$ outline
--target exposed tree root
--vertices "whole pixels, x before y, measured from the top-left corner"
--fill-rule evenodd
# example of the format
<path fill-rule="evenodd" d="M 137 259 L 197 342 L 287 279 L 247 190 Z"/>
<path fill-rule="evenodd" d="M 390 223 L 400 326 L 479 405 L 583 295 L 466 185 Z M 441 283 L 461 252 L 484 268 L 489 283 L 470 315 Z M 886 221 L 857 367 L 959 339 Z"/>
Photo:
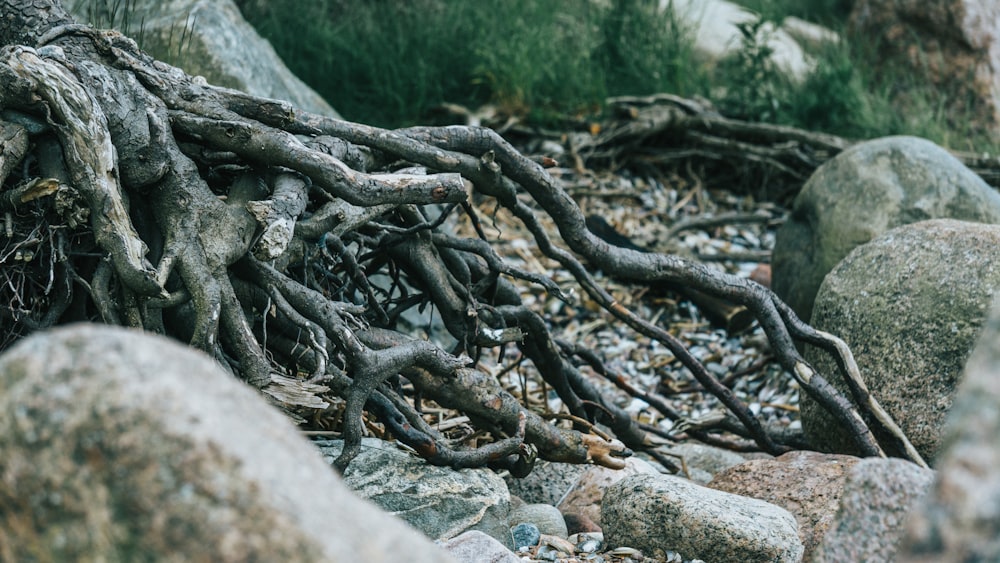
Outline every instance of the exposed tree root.
<path fill-rule="evenodd" d="M 623 307 L 594 279 L 579 258 L 622 279 L 644 284 L 662 282 L 693 289 L 748 309 L 764 329 L 779 362 L 804 388 L 852 430 L 865 455 L 885 455 L 865 421 L 878 419 L 880 434 L 905 444 L 905 437 L 867 397 L 863 385 L 854 386 L 864 416 L 799 357 L 793 337 L 824 347 L 838 358 L 845 373 L 856 372 L 849 352 L 838 339 L 802 324 L 767 288 L 682 258 L 615 247 L 590 233 L 578 206 L 546 171 L 490 129 L 470 127 L 418 128 L 390 131 L 299 112 L 286 104 L 209 86 L 142 54 L 128 38 L 72 24 L 56 4 L 33 34 L 1 22 L 0 85 L 0 175 L 6 187 L 2 209 L 30 209 L 7 235 L 48 241 L 48 274 L 37 269 L 16 274 L 19 284 L 32 277 L 49 280 L 43 290 L 19 289 L 35 299 L 3 316 L 4 325 L 19 334 L 56 323 L 87 320 L 135 326 L 190 341 L 293 414 L 308 417 L 340 399 L 345 449 L 335 465 L 342 470 L 359 451 L 366 408 L 394 435 L 430 461 L 459 467 L 493 464 L 523 475 L 537 455 L 550 460 L 621 467 L 630 449 L 652 449 L 661 441 L 596 389 L 572 361 L 582 351 L 556 341 L 543 317 L 523 303 L 513 282 L 535 283 L 563 301 L 573 299 L 549 278 L 505 264 L 484 237 L 469 191 L 494 199 L 525 225 L 541 252 L 572 274 L 578 287 L 617 320 L 664 344 L 735 417 L 744 436 L 775 455 L 790 448 L 775 436 L 670 333 Z M 564 403 L 575 427 L 554 424 L 526 406 L 474 363 L 484 349 L 503 349 L 514 343 Z M 495 440 L 475 450 L 450 442 L 421 418 L 418 399 L 404 398 L 407 392 L 462 412 Z M 404 335 L 397 326 L 404 312 L 431 304 L 453 341 L 446 345 Z M 445 232 L 447 221 L 462 211 L 481 235 L 468 240 Z M 547 215 L 557 227 L 561 241 L 550 238 L 538 216 Z M 610 134 L 604 146 L 643 133 L 623 130 Z M 39 170 L 66 170 L 50 180 L 36 180 Z M 37 8 L 5 0 L 3 8 L 31 12 Z M 709 441 L 714 438 L 689 424 L 689 434 Z M 609 427 L 615 438 L 603 437 L 594 424 Z M 61 151 L 42 152 L 57 141 Z M 825 138 L 827 150 L 842 146 Z M 920 461 L 910 447 L 903 454 Z"/>

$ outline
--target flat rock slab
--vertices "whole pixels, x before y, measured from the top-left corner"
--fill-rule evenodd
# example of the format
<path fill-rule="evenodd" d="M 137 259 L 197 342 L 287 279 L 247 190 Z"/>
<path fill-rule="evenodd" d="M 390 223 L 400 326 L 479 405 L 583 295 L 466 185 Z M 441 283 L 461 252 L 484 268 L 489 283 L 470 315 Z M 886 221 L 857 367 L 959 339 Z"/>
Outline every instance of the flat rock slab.
<path fill-rule="evenodd" d="M 362 498 L 369 500 L 384 510 L 399 517 L 434 540 L 446 540 L 470 530 L 478 530 L 506 544 L 510 544 L 509 528 L 510 496 L 503 479 L 488 469 L 455 469 L 430 465 L 425 460 L 401 450 L 382 440 L 366 438 L 363 442 L 361 453 L 351 462 L 344 474 L 344 480 L 348 487 Z M 321 441 L 316 443 L 327 460 L 331 462 L 342 452 L 343 441 Z"/>

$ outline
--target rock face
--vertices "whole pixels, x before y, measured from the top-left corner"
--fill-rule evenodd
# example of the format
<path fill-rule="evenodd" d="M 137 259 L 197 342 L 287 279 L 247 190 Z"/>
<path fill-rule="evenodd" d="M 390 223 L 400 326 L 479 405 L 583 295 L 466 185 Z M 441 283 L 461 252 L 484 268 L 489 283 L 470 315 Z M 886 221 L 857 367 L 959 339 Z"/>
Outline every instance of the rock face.
<path fill-rule="evenodd" d="M 934 478 L 934 472 L 901 459 L 866 458 L 855 465 L 850 470 L 840 498 L 840 504 L 832 525 L 813 552 L 812 559 L 808 555 L 805 560 L 814 563 L 850 563 L 862 561 L 893 561 L 904 526 L 915 505 L 927 492 Z"/>
<path fill-rule="evenodd" d="M 752 460 L 730 468 L 718 474 L 708 486 L 714 489 L 762 500 L 788 510 L 796 519 L 799 529 L 799 536 L 804 547 L 804 555 L 807 560 L 814 549 L 833 522 L 847 475 L 851 468 L 861 460 L 857 457 L 802 451 L 794 451 L 772 459 Z"/>
<path fill-rule="evenodd" d="M 700 559 L 717 563 L 780 562 L 797 562 L 801 560 L 803 548 L 798 536 L 798 528 L 794 517 L 784 509 L 762 501 L 705 488 L 681 478 L 665 475 L 638 474 L 627 477 L 608 489 L 602 504 L 602 517 L 605 539 L 612 545 L 628 545 L 642 550 L 645 555 L 662 558 L 667 551 L 677 551 L 686 559 Z"/>
<path fill-rule="evenodd" d="M 995 301 L 990 319 L 966 368 L 964 378 L 951 411 L 938 466 L 938 475 L 930 493 L 913 512 L 898 561 L 912 563 L 946 563 L 972 561 L 1000 561 L 1000 320 L 1000 301 Z"/>
<path fill-rule="evenodd" d="M 169 340 L 129 330 L 93 325 L 77 325 L 26 338 L 0 357 L 0 543 L 0 561 L 116 561 L 143 560 L 200 561 L 450 561 L 448 555 L 398 520 L 354 496 L 292 424 L 258 395 L 221 370 L 209 357 Z"/>
<path fill-rule="evenodd" d="M 394 448 L 386 442 L 376 439 L 364 439 L 362 452 L 350 464 L 344 474 L 344 480 L 348 487 L 361 497 L 371 501 L 384 510 L 396 515 L 434 540 L 447 540 L 469 530 L 481 531 L 506 544 L 510 543 L 508 518 L 510 510 L 510 497 L 503 479 L 487 469 L 454 469 L 429 465 L 423 459 Z M 339 455 L 343 445 L 342 441 L 324 441 L 316 443 L 330 464 Z"/>
<path fill-rule="evenodd" d="M 859 144 L 845 151 L 819 168 L 808 181 L 796 199 L 789 219 L 777 233 L 772 263 L 774 291 L 804 320 L 809 322 L 816 293 L 825 276 L 854 248 L 897 226 L 933 218 L 948 218 L 987 223 L 1000 223 L 1000 194 L 943 149 L 928 141 L 912 137 L 888 137 Z"/>
<path fill-rule="evenodd" d="M 1000 106 L 1000 4 L 991 1 L 967 0 L 856 0 L 850 21 L 852 31 L 880 47 L 879 59 L 883 65 L 904 65 L 948 94 L 949 106 L 963 114 L 976 116 L 984 128 L 997 129 Z"/>
<path fill-rule="evenodd" d="M 932 460 L 940 446 L 942 428 L 963 368 L 985 322 L 994 293 L 1000 288 L 1000 267 L 997 263 L 997 250 L 1000 246 L 1000 226 L 941 219 L 901 226 L 854 250 L 827 276 L 817 297 L 812 322 L 815 327 L 841 336 L 849 344 L 869 390 L 906 433 L 924 459 Z M 840 453 L 855 453 L 853 442 L 834 420 L 812 400 L 803 395 L 800 407 L 803 426 L 809 441 L 822 449 Z M 829 355 L 809 347 L 804 356 L 822 373 L 836 374 L 836 367 Z M 846 393 L 840 377 L 833 377 L 830 381 Z"/>
<path fill-rule="evenodd" d="M 337 112 L 313 90 L 291 73 L 268 42 L 247 23 L 232 0 L 132 0 L 126 9 L 131 10 L 130 22 L 142 22 L 142 48 L 156 58 L 184 69 L 188 74 L 204 77 L 209 84 L 236 89 L 261 97 L 285 100 L 304 110 L 338 118 Z M 87 0 L 63 0 L 63 6 L 82 22 L 88 22 L 97 3 Z M 93 16 L 106 26 L 110 16 L 98 13 Z M 140 29 L 130 30 L 132 36 L 139 36 Z"/>

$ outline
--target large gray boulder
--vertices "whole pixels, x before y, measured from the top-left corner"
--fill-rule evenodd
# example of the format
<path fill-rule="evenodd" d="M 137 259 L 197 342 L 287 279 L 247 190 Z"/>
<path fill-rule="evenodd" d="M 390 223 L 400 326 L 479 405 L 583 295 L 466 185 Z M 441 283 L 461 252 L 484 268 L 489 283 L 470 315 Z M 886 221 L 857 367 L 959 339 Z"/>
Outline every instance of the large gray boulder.
<path fill-rule="evenodd" d="M 640 549 L 647 556 L 663 559 L 668 550 L 678 552 L 686 559 L 700 559 L 717 563 L 798 563 L 804 553 L 795 518 L 787 510 L 763 501 L 702 487 L 685 479 L 668 475 L 634 474 L 616 483 L 606 492 L 602 505 L 602 525 L 608 545 L 625 545 Z"/>
<path fill-rule="evenodd" d="M 923 457 L 932 461 L 940 446 L 942 428 L 964 366 L 984 324 L 994 294 L 1000 287 L 1000 226 L 941 219 L 901 226 L 854 250 L 826 278 L 817 296 L 812 322 L 815 327 L 840 336 L 850 346 L 866 384 L 873 395 L 900 426 Z M 810 442 L 826 451 L 857 454 L 849 434 L 814 401 L 803 395 L 800 406 L 803 427 Z M 810 347 L 804 357 L 846 394 L 846 389 L 830 356 Z"/>
<path fill-rule="evenodd" d="M 129 11 L 130 30 L 125 30 L 136 40 L 141 35 L 141 47 L 155 58 L 179 67 L 189 74 L 204 77 L 209 84 L 236 89 L 256 96 L 287 101 L 306 111 L 339 118 L 337 112 L 318 94 L 293 74 L 277 55 L 272 46 L 245 21 L 233 0 L 131 0 L 120 9 Z M 108 26 L 111 15 L 101 11 L 105 4 L 87 0 L 63 0 L 63 6 L 82 22 Z"/>
<path fill-rule="evenodd" d="M 77 325 L 24 339 L 0 358 L 0 561 L 291 561 L 442 562 L 451 560 L 443 550 L 401 522 L 353 495 L 287 418 L 266 403 L 262 397 L 227 374 L 208 356 L 162 337 L 98 325 Z"/>
<path fill-rule="evenodd" d="M 951 218 L 984 223 L 1000 223 L 1000 194 L 946 151 L 929 141 L 913 137 L 888 137 L 858 144 L 819 167 L 796 198 L 790 218 L 777 232 L 772 264 L 772 288 L 803 320 L 810 321 L 815 295 L 825 276 L 854 248 L 897 226 L 933 218 Z"/>
<path fill-rule="evenodd" d="M 1000 299 L 994 302 L 992 313 L 965 371 L 964 378 L 949 416 L 938 467 L 938 475 L 929 495 L 912 511 L 907 526 L 907 532 L 898 560 L 902 563 L 954 563 L 974 561 L 1000 561 Z"/>

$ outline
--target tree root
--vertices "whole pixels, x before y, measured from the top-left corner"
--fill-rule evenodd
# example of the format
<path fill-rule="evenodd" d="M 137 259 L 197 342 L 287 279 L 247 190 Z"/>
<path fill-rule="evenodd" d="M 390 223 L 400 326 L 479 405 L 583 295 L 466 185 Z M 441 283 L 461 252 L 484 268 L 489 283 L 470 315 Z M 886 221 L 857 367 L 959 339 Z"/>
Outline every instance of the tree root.
<path fill-rule="evenodd" d="M 836 356 L 845 375 L 858 375 L 849 351 L 837 338 L 805 326 L 766 288 L 682 258 L 615 247 L 590 233 L 578 206 L 546 170 L 489 129 L 462 127 L 420 128 L 390 131 L 304 113 L 284 103 L 209 86 L 145 55 L 127 37 L 65 22 L 56 4 L 52 22 L 64 24 L 39 34 L 37 46 L 5 46 L 0 63 L 0 138 L 6 139 L 0 158 L 0 181 L 30 180 L 17 166 L 33 156 L 65 167 L 69 177 L 55 182 L 56 198 L 72 185 L 89 214 L 90 225 L 63 226 L 84 242 L 79 256 L 65 256 L 66 235 L 52 235 L 52 295 L 30 329 L 79 319 L 132 325 L 186 340 L 208 353 L 295 416 L 310 415 L 340 400 L 345 447 L 334 466 L 343 471 L 360 449 L 366 408 L 397 438 L 433 463 L 462 467 L 492 465 L 524 475 L 537 456 L 555 461 L 622 467 L 631 449 L 653 449 L 663 441 L 600 393 L 571 359 L 582 356 L 600 374 L 599 358 L 556 340 L 543 317 L 525 305 L 513 283 L 528 282 L 569 303 L 574 295 L 541 274 L 507 264 L 487 241 L 469 194 L 493 198 L 526 226 L 539 250 L 571 274 L 577 286 L 612 317 L 666 346 L 733 415 L 741 430 L 763 450 L 776 454 L 789 450 L 671 334 L 618 303 L 579 260 L 636 283 L 670 283 L 748 308 L 764 329 L 783 368 L 851 430 L 865 455 L 885 455 L 865 421 L 877 421 L 880 434 L 907 445 L 906 438 L 856 381 L 851 388 L 864 416 L 802 360 L 792 343 L 792 337 L 821 346 Z M 574 427 L 553 423 L 521 402 L 474 362 L 487 349 L 502 354 L 514 343 L 563 402 Z M 472 450 L 453 443 L 421 418 L 418 396 L 463 413 L 495 442 Z M 431 305 L 455 343 L 451 347 L 403 334 L 396 323 L 409 310 Z M 479 236 L 467 239 L 443 233 L 446 223 L 463 210 Z M 58 139 L 62 155 L 34 156 L 24 138 L 36 138 L 39 147 Z M 643 133 L 639 126 L 606 134 L 603 143 L 623 142 Z M 553 240 L 541 225 L 539 213 L 553 219 L 562 242 Z M 5 206 L 23 205 L 26 192 L 10 191 Z M 44 126 L 31 129 L 13 122 L 17 112 Z M 678 115 L 650 116 L 657 127 L 668 127 Z M 647 398 L 669 418 L 679 419 L 663 401 Z M 687 434 L 706 441 L 719 440 L 692 426 Z M 842 145 L 820 138 L 831 151 Z M 902 454 L 919 461 L 911 446 Z"/>

